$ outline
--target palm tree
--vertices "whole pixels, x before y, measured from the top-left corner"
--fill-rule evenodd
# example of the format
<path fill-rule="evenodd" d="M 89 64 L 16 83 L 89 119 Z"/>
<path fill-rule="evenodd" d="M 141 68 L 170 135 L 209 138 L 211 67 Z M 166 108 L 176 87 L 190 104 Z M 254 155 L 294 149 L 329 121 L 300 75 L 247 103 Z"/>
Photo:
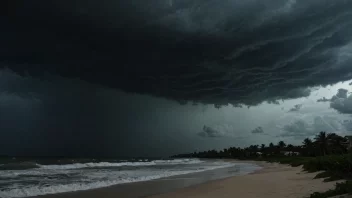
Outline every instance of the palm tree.
<path fill-rule="evenodd" d="M 334 153 L 342 154 L 346 152 L 348 150 L 343 146 L 342 142 L 346 141 L 345 140 L 345 138 L 334 133 L 330 133 L 327 135 L 328 141 L 328 148 Z"/>
<path fill-rule="evenodd" d="M 315 142 L 319 147 L 322 155 L 325 156 L 327 153 L 328 141 L 328 137 L 326 133 L 327 132 L 321 132 L 314 138 L 315 140 Z"/>
<path fill-rule="evenodd" d="M 304 139 L 304 141 L 302 143 L 304 148 L 311 148 L 313 144 L 313 141 L 309 138 L 308 138 Z"/>
<path fill-rule="evenodd" d="M 302 147 L 304 150 L 303 150 L 305 154 L 308 154 L 306 155 L 311 156 L 314 152 L 312 150 L 314 147 L 313 141 L 309 138 L 305 138 L 303 142 L 301 143 L 303 144 Z"/>
<path fill-rule="evenodd" d="M 286 147 L 286 143 L 283 141 L 279 141 L 277 145 L 280 149 L 282 149 Z"/>
<path fill-rule="evenodd" d="M 248 148 L 249 151 L 252 152 L 257 152 L 259 147 L 259 145 L 250 145 Z"/>
<path fill-rule="evenodd" d="M 284 141 L 280 141 L 276 144 L 278 145 L 275 147 L 275 152 L 276 154 L 280 154 L 281 152 L 282 150 L 283 152 L 283 148 L 284 149 L 286 145 Z"/>
<path fill-rule="evenodd" d="M 262 151 L 260 152 L 264 152 L 265 148 L 265 144 L 261 144 L 260 150 Z"/>
<path fill-rule="evenodd" d="M 293 152 L 294 148 L 295 147 L 291 144 L 288 144 L 287 146 L 287 150 L 291 152 Z"/>
<path fill-rule="evenodd" d="M 273 148 L 274 146 L 273 142 L 272 144 L 271 142 L 269 145 L 269 148 Z"/>
<path fill-rule="evenodd" d="M 268 149 L 269 153 L 271 154 L 275 151 L 275 147 L 273 143 L 270 143 Z"/>

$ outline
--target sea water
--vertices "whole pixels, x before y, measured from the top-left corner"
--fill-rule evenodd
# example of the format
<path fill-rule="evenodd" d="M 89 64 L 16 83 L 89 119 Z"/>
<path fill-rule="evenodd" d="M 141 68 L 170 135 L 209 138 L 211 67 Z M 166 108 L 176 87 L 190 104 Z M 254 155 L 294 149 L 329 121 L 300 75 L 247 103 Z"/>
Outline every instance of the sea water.
<path fill-rule="evenodd" d="M 58 161 L 58 164 L 48 164 L 46 165 L 34 162 L 16 163 L 0 165 L 0 197 L 4 198 L 25 197 L 42 195 L 93 189 L 119 184 L 152 180 L 178 175 L 193 173 L 216 169 L 236 166 L 236 163 L 222 161 L 193 159 L 180 159 L 158 160 L 138 159 L 140 160 L 118 160 L 106 162 L 102 161 L 98 162 L 91 160 L 91 162 L 79 163 L 72 162 L 67 164 Z M 259 167 L 247 165 L 241 167 L 241 173 L 245 174 L 257 169 Z"/>

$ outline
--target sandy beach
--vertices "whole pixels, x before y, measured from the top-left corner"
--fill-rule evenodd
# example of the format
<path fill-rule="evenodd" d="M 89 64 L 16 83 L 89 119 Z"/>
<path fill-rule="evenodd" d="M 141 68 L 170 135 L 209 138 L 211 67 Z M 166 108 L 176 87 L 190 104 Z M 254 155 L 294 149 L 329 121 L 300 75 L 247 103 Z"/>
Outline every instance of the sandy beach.
<path fill-rule="evenodd" d="M 243 198 L 303 198 L 308 196 L 314 192 L 322 192 L 334 188 L 335 182 L 324 183 L 322 179 L 313 179 L 317 173 L 309 173 L 303 172 L 301 167 L 291 167 L 284 165 L 274 163 L 256 162 L 249 162 L 257 164 L 264 168 L 248 175 L 232 177 L 221 180 L 213 181 L 207 183 L 189 187 L 169 193 L 152 196 L 147 197 L 150 198 L 177 198 L 181 197 L 186 198 L 232 198 L 236 197 Z"/>
<path fill-rule="evenodd" d="M 38 198 L 78 198 L 82 197 L 91 198 L 98 198 L 102 197 L 107 198 L 137 198 L 141 197 L 146 198 L 232 198 L 236 197 L 241 198 L 303 198 L 308 196 L 314 192 L 322 192 L 334 188 L 335 182 L 324 183 L 322 179 L 313 179 L 317 173 L 304 173 L 301 167 L 292 167 L 275 163 L 258 162 L 248 161 L 238 161 L 238 163 L 249 163 L 258 165 L 264 168 L 248 174 L 236 176 L 224 177 L 235 170 L 231 168 L 220 169 L 198 173 L 172 177 L 161 179 L 143 182 L 132 183 L 91 190 L 40 196 Z"/>

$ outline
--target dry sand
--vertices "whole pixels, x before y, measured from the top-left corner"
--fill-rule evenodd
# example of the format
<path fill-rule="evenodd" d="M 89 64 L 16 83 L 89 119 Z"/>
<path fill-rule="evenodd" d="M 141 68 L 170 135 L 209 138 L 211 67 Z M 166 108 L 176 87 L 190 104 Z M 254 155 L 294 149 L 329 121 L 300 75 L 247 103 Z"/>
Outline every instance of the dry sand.
<path fill-rule="evenodd" d="M 263 169 L 249 175 L 237 176 L 220 180 L 212 181 L 202 184 L 188 187 L 164 194 L 150 196 L 147 198 L 303 198 L 308 196 L 314 192 L 322 192 L 334 188 L 335 182 L 324 183 L 321 179 L 313 179 L 317 173 L 309 173 L 303 172 L 301 167 L 291 167 L 274 163 L 256 162 L 248 162 L 257 164 L 263 167 Z"/>
<path fill-rule="evenodd" d="M 224 198 L 302 198 L 307 197 L 314 192 L 322 192 L 334 188 L 335 182 L 324 183 L 321 179 L 313 179 L 317 173 L 310 173 L 302 172 L 302 167 L 292 167 L 273 163 L 246 161 L 237 161 L 240 163 L 250 163 L 259 165 L 264 168 L 260 170 L 248 175 L 229 177 L 224 179 L 212 180 L 214 176 L 221 176 L 232 173 L 232 168 L 226 169 L 220 169 L 198 173 L 156 180 L 119 185 L 103 188 L 90 190 L 56 194 L 50 195 L 38 196 L 38 198 L 132 198 Z"/>

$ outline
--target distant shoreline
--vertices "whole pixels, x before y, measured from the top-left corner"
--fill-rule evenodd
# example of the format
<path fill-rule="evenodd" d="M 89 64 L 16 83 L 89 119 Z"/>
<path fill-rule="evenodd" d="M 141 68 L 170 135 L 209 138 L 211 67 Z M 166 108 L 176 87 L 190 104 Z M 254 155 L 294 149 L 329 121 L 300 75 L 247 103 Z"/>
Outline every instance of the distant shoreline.
<path fill-rule="evenodd" d="M 114 198 L 118 197 L 125 198 L 123 197 L 129 198 L 146 197 L 158 194 L 166 193 L 170 192 L 190 186 L 194 186 L 216 180 L 221 180 L 233 176 L 240 174 L 249 174 L 246 172 L 238 173 L 238 166 L 231 166 L 233 167 L 222 168 L 200 172 L 186 174 L 174 176 L 153 180 L 138 182 L 119 184 L 106 187 L 87 190 L 44 195 L 32 197 L 33 198 L 78 198 L 82 197 L 93 198 L 98 198 L 102 197 L 107 198 Z M 247 164 L 247 162 L 236 161 L 234 160 L 223 160 L 209 159 L 212 161 L 218 161 L 237 162 L 242 164 Z M 253 171 L 262 168 L 251 163 L 248 167 L 252 169 L 254 167 Z M 245 171 L 245 168 L 241 170 Z"/>

